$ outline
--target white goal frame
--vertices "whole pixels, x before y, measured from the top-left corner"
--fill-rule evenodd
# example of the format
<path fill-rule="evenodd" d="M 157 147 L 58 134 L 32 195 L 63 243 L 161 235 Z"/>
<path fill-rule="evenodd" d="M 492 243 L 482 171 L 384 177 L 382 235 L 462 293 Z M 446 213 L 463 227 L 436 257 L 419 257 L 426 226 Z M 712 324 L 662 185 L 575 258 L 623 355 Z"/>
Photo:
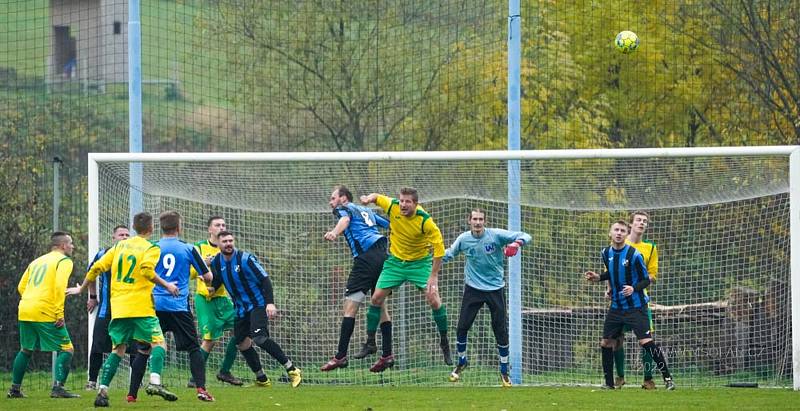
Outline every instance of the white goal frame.
<path fill-rule="evenodd" d="M 800 146 L 755 146 L 751 147 L 658 148 L 622 149 L 546 150 L 492 151 L 381 152 L 307 152 L 271 153 L 88 153 L 88 257 L 94 256 L 99 248 L 99 162 L 112 162 L 131 163 L 131 181 L 141 181 L 134 163 L 149 162 L 219 162 L 223 161 L 248 162 L 299 161 L 338 162 L 347 161 L 411 161 L 496 160 L 508 160 L 599 159 L 690 157 L 705 157 L 722 156 L 729 157 L 762 156 L 789 157 L 790 240 L 791 302 L 792 354 L 793 390 L 800 390 Z M 514 304 L 513 297 L 509 304 L 509 317 L 512 367 L 514 358 L 520 358 L 521 346 L 515 336 L 522 332 L 518 329 L 522 312 L 518 298 Z M 510 275 L 508 290 L 520 289 L 520 276 Z M 93 315 L 89 321 L 89 342 L 91 346 Z M 509 181 L 509 190 L 518 186 L 519 182 Z"/>

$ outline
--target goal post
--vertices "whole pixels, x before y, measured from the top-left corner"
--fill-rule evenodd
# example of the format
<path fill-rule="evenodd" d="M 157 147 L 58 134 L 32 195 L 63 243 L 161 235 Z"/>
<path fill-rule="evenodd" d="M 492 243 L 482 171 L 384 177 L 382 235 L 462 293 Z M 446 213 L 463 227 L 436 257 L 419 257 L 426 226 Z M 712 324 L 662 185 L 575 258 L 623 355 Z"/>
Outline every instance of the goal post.
<path fill-rule="evenodd" d="M 582 270 L 598 267 L 597 251 L 605 244 L 604 235 L 611 221 L 641 207 L 654 213 L 653 227 L 648 233 L 658 244 L 664 270 L 653 288 L 657 340 L 662 341 L 677 379 L 696 387 L 751 378 L 767 385 L 800 387 L 800 335 L 794 332 L 800 325 L 800 249 L 794 240 L 800 229 L 800 152 L 796 146 L 736 147 L 438 152 L 249 153 L 90 153 L 88 179 L 89 257 L 106 244 L 111 222 L 128 219 L 130 190 L 141 191 L 145 210 L 155 213 L 176 208 L 187 221 L 185 241 L 204 240 L 206 218 L 213 213 L 222 213 L 235 233 L 242 233 L 241 245 L 269 263 L 278 278 L 275 286 L 285 314 L 273 333 L 308 374 L 310 383 L 447 385 L 448 368 L 441 364 L 429 311 L 417 293 L 408 288 L 389 299 L 398 332 L 395 345 L 400 367 L 379 376 L 365 371 L 369 364 L 352 361 L 348 371 L 314 372 L 334 352 L 343 295 L 341 288 L 349 270 L 349 254 L 342 243 L 327 247 L 320 238 L 333 219 L 326 210 L 328 193 L 335 183 L 350 185 L 356 195 L 375 191 L 394 196 L 402 185 L 418 187 L 422 204 L 440 226 L 447 247 L 459 232 L 466 231 L 466 210 L 476 205 L 489 209 L 488 226 L 508 227 L 510 192 L 507 162 L 519 161 L 522 229 L 531 232 L 535 241 L 521 253 L 521 276 L 509 276 L 507 290 L 519 291 L 522 297 L 508 300 L 510 334 L 522 336 L 509 347 L 523 384 L 589 384 L 601 382 L 598 342 L 605 305 L 601 289 L 576 280 Z M 469 335 L 468 349 L 475 376 L 459 383 L 469 385 L 496 385 L 494 340 L 485 314 L 480 314 Z M 448 309 L 452 347 L 463 284 L 463 259 L 446 265 L 440 280 Z M 562 256 L 549 242 L 562 242 L 570 248 L 560 276 L 546 264 Z M 682 233 L 658 225 L 668 222 L 685 228 L 697 251 L 679 252 Z M 634 382 L 641 373 L 636 347 L 628 342 L 628 370 Z M 359 312 L 350 350 L 356 350 L 363 335 L 364 309 Z M 758 344 L 749 341 L 769 327 L 777 327 L 763 344 L 768 352 L 755 353 Z M 756 301 L 763 310 L 739 310 L 739 302 Z M 759 235 L 774 236 L 773 247 L 755 244 Z M 184 354 L 170 354 L 178 368 L 187 366 Z M 142 173 L 142 182 L 132 181 L 129 174 L 135 164 Z M 740 225 L 727 232 L 723 221 Z M 569 292 L 558 290 L 564 280 Z M 716 318 L 710 327 L 704 318 Z M 251 378 L 245 366 L 239 372 Z M 724 335 L 733 330 L 734 341 Z"/>

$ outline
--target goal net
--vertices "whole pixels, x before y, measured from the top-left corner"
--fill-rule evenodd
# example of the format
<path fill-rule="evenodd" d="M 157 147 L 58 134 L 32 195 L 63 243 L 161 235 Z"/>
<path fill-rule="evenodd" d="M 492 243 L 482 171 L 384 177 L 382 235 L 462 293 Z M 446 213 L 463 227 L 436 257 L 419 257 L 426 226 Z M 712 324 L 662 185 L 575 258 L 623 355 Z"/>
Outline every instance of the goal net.
<path fill-rule="evenodd" d="M 237 247 L 255 254 L 271 275 L 280 316 L 270 322 L 270 333 L 304 372 L 305 384 L 376 384 L 445 386 L 451 368 L 443 363 L 436 328 L 423 294 L 406 283 L 388 299 L 394 326 L 395 367 L 377 375 L 368 370 L 378 355 L 351 361 L 349 367 L 325 373 L 318 369 L 336 352 L 345 286 L 353 259 L 343 238 L 329 244 L 322 236 L 336 224 L 327 203 L 334 184 L 347 184 L 356 196 L 376 191 L 395 197 L 403 185 L 418 188 L 421 203 L 441 229 L 447 247 L 467 228 L 467 215 L 474 206 L 486 209 L 487 226 L 507 228 L 509 212 L 509 158 L 519 162 L 519 181 L 510 183 L 520 191 L 521 228 L 534 239 L 521 253 L 520 282 L 508 285 L 522 297 L 508 308 L 522 345 L 512 343 L 512 365 L 524 384 L 600 384 L 602 380 L 599 340 L 608 303 L 604 298 L 605 286 L 585 282 L 582 272 L 602 269 L 598 251 L 607 244 L 610 223 L 638 209 L 649 211 L 651 223 L 644 237 L 657 243 L 659 258 L 658 278 L 650 288 L 656 340 L 660 342 L 679 386 L 703 387 L 748 382 L 771 386 L 792 386 L 792 373 L 789 148 L 770 149 L 670 150 L 616 150 L 428 153 L 162 154 L 90 154 L 90 254 L 99 246 L 109 246 L 112 226 L 129 221 L 131 208 L 158 213 L 176 209 L 184 218 L 184 240 L 193 242 L 207 238 L 206 219 L 220 214 L 237 237 Z M 467 353 L 471 364 L 457 386 L 499 386 L 498 357 L 487 308 L 482 309 L 469 333 Z M 464 257 L 444 265 L 440 278 L 441 294 L 449 316 L 449 336 L 455 354 L 455 332 L 464 284 Z M 189 377 L 187 354 L 169 350 L 165 370 L 167 385 L 182 386 Z M 643 367 L 635 337 L 629 332 L 625 340 L 627 382 L 637 387 L 641 382 Z M 355 352 L 365 340 L 365 307 L 358 314 L 349 352 Z M 210 356 L 207 371 L 212 386 L 229 332 Z M 278 364 L 261 351 L 262 360 L 273 381 L 284 375 Z M 248 380 L 254 377 L 239 355 L 233 373 Z"/>

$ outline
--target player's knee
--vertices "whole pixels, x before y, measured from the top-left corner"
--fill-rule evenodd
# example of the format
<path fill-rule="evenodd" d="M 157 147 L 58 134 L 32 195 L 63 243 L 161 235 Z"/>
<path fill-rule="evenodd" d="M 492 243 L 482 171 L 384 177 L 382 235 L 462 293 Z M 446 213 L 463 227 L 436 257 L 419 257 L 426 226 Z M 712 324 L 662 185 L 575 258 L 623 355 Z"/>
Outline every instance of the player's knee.
<path fill-rule="evenodd" d="M 247 351 L 252 345 L 252 340 L 248 337 L 249 338 L 244 338 L 241 342 L 237 343 L 237 349 L 240 351 Z"/>
<path fill-rule="evenodd" d="M 602 338 L 600 342 L 600 346 L 603 348 L 611 348 L 613 349 L 615 344 L 615 340 L 613 339 Z"/>
<path fill-rule="evenodd" d="M 258 346 L 261 347 L 269 340 L 269 336 L 264 333 L 263 334 L 259 334 L 252 337 L 253 342 Z"/>
<path fill-rule="evenodd" d="M 653 338 L 651 338 L 647 337 L 649 338 L 644 338 L 639 340 L 639 345 L 643 347 L 644 347 L 651 343 L 655 343 L 654 342 Z"/>

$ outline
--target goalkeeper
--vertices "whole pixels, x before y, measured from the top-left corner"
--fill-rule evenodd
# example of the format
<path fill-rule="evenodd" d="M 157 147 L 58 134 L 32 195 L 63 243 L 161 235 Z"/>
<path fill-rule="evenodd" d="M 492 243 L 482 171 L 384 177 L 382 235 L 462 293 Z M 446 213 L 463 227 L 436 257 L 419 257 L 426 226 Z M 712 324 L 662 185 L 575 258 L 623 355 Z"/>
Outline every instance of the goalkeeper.
<path fill-rule="evenodd" d="M 517 254 L 520 247 L 531 242 L 531 236 L 523 232 L 513 232 L 501 229 L 485 227 L 485 211 L 476 207 L 470 212 L 469 221 L 470 231 L 462 233 L 445 252 L 444 262 L 448 262 L 462 253 L 466 256 L 465 275 L 465 284 L 457 328 L 457 346 L 458 361 L 456 367 L 449 377 L 450 382 L 457 382 L 468 365 L 466 353 L 467 343 L 467 334 L 484 303 L 488 306 L 491 316 L 491 325 L 496 341 L 500 363 L 501 386 L 510 387 L 511 383 L 508 372 L 509 341 L 505 300 L 504 265 L 504 256 L 512 257 Z"/>
<path fill-rule="evenodd" d="M 386 298 L 392 290 L 409 281 L 419 289 L 424 290 L 440 335 L 440 345 L 446 365 L 452 365 L 450 349 L 447 333 L 447 313 L 438 291 L 438 277 L 444 252 L 444 247 L 441 232 L 431 217 L 418 203 L 418 191 L 412 187 L 401 188 L 399 198 L 395 199 L 376 193 L 360 197 L 363 204 L 375 203 L 385 211 L 390 222 L 391 238 L 390 255 L 385 262 L 371 299 L 371 303 L 367 315 L 367 332 L 376 330 L 381 316 L 382 306 Z M 371 372 L 380 372 L 394 365 L 394 356 L 390 353 L 384 353 L 370 369 Z M 432 257 L 430 251 L 431 247 L 433 251 Z"/>
<path fill-rule="evenodd" d="M 611 304 L 604 323 L 601 345 L 604 380 L 603 389 L 614 389 L 613 368 L 614 357 L 613 350 L 616 338 L 622 331 L 625 326 L 629 326 L 634 332 L 642 348 L 649 352 L 662 374 L 667 390 L 674 390 L 675 386 L 660 346 L 653 340 L 647 314 L 648 295 L 643 291 L 651 282 L 641 253 L 626 243 L 626 238 L 630 231 L 630 227 L 626 221 L 620 220 L 611 225 L 609 236 L 611 240 L 611 246 L 602 249 L 601 256 L 606 270 L 601 274 L 588 270 L 584 275 L 587 280 L 592 282 L 609 281 L 611 288 Z"/>

